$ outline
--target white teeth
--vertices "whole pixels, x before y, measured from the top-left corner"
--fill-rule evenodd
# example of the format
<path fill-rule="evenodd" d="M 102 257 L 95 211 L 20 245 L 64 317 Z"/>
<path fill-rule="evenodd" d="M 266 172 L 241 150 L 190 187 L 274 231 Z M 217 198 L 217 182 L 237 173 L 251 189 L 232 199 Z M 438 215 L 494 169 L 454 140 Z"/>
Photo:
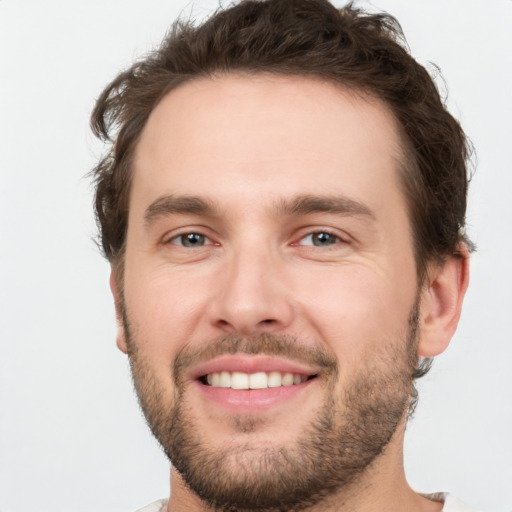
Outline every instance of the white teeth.
<path fill-rule="evenodd" d="M 275 372 L 270 372 L 268 375 L 268 379 L 267 383 L 268 387 L 280 387 L 282 384 L 282 377 L 280 372 L 274 371 Z"/>
<path fill-rule="evenodd" d="M 307 377 L 304 375 L 288 373 L 282 373 L 277 371 L 267 372 L 258 372 L 251 374 L 240 372 L 234 372 L 222 371 L 206 375 L 206 381 L 210 386 L 215 387 L 231 388 L 239 390 L 256 389 L 262 389 L 296 385 L 306 381 Z"/>
<path fill-rule="evenodd" d="M 219 386 L 222 387 L 228 388 L 232 386 L 232 379 L 230 373 L 226 371 L 224 371 L 220 373 Z"/>
<path fill-rule="evenodd" d="M 259 373 L 250 374 L 249 377 L 249 388 L 252 389 L 264 389 L 268 387 L 268 380 L 267 376 L 265 372 L 257 372 Z"/>
<path fill-rule="evenodd" d="M 249 376 L 247 373 L 237 372 L 233 372 L 231 376 L 231 388 L 234 389 L 249 389 Z"/>
<path fill-rule="evenodd" d="M 293 374 L 289 373 L 285 373 L 283 377 L 282 378 L 282 385 L 285 386 L 289 386 L 293 385 Z"/>

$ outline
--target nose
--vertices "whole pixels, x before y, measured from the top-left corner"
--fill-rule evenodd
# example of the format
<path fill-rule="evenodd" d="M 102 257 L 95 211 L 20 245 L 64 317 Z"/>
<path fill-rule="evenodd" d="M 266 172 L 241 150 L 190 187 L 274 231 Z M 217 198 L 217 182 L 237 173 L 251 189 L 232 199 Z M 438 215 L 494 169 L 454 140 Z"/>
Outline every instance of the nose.
<path fill-rule="evenodd" d="M 214 296 L 211 306 L 211 319 L 216 328 L 228 333 L 248 336 L 264 332 L 275 332 L 282 331 L 292 324 L 294 313 L 294 308 L 282 263 L 277 256 L 273 255 L 268 251 L 259 249 L 239 252 L 227 261 L 219 280 L 219 285 Z"/>

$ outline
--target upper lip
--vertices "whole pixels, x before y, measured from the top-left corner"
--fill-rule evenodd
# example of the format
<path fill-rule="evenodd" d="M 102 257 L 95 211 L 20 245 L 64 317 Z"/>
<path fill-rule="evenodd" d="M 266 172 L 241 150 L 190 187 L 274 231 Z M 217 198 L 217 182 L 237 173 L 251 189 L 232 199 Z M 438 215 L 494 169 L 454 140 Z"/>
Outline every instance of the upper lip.
<path fill-rule="evenodd" d="M 269 356 L 257 355 L 236 354 L 221 356 L 213 359 L 191 369 L 187 376 L 191 380 L 196 380 L 206 375 L 223 371 L 234 372 L 241 372 L 250 374 L 260 372 L 268 372 L 277 371 L 283 373 L 290 373 L 311 376 L 319 373 L 318 368 L 304 363 Z"/>

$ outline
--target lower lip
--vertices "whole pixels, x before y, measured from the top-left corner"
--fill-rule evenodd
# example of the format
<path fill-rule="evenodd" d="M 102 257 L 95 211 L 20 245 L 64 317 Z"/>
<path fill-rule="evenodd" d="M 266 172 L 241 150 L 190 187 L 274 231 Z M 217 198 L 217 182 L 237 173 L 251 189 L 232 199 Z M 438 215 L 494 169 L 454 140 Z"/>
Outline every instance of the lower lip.
<path fill-rule="evenodd" d="M 303 383 L 291 386 L 283 386 L 274 388 L 241 390 L 236 390 L 229 388 L 216 387 L 205 385 L 198 381 L 195 382 L 203 396 L 211 403 L 218 405 L 232 413 L 245 414 L 255 414 L 260 413 L 290 401 L 310 387 L 316 379 L 311 379 Z"/>

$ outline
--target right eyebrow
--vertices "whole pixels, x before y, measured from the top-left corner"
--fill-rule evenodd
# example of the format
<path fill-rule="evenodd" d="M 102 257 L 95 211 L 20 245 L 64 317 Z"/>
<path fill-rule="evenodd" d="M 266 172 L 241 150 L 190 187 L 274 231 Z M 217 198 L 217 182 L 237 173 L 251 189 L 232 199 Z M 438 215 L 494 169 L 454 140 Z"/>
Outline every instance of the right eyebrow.
<path fill-rule="evenodd" d="M 207 215 L 212 216 L 217 212 L 211 203 L 197 196 L 184 196 L 166 195 L 158 198 L 147 207 L 144 214 L 144 221 L 147 226 L 157 219 L 168 215 L 175 214 Z"/>

